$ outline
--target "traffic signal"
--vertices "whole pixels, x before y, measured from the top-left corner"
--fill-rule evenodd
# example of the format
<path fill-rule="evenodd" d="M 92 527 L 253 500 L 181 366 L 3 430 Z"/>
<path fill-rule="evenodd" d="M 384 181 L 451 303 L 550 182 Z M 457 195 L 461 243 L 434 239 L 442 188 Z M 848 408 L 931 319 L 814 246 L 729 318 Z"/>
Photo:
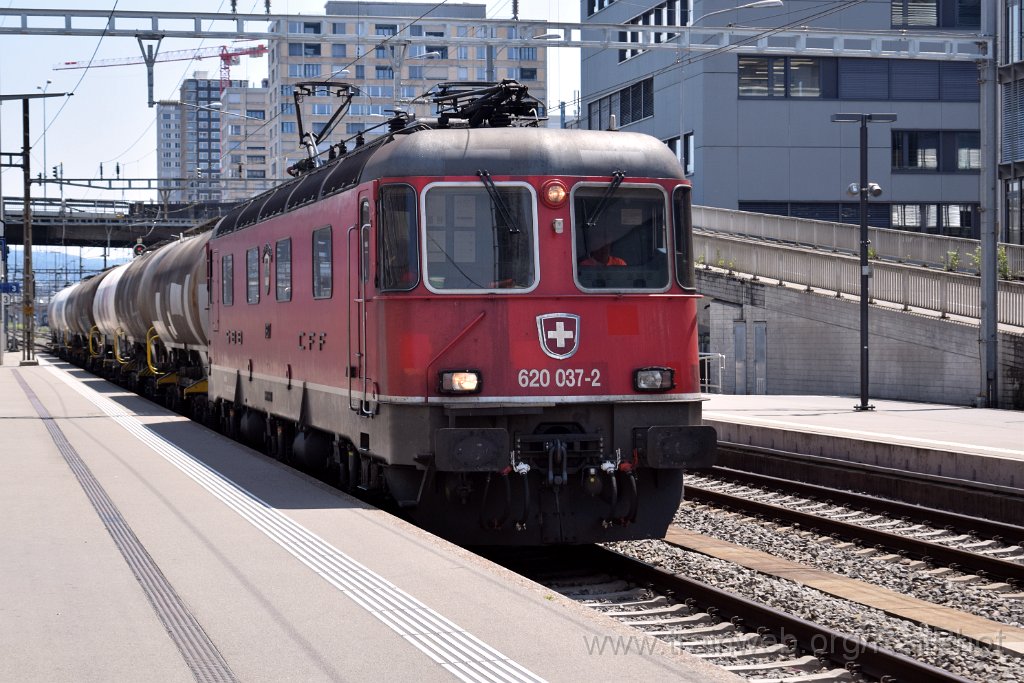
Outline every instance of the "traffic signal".
<path fill-rule="evenodd" d="M 52 167 L 53 172 L 53 176 L 55 179 L 59 178 L 58 170 L 58 166 L 56 165 Z"/>
<path fill-rule="evenodd" d="M 134 257 L 138 257 L 142 255 L 146 252 L 147 248 L 143 243 L 139 242 L 139 243 L 135 244 L 132 249 Z"/>

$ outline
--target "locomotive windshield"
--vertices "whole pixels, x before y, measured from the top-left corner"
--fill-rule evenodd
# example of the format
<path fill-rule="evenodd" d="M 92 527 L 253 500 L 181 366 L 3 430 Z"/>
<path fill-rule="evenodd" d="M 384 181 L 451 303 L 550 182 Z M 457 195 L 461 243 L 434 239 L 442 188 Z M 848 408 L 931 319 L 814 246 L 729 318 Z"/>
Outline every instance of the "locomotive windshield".
<path fill-rule="evenodd" d="M 669 283 L 669 257 L 667 248 L 665 194 L 658 188 L 617 185 L 590 185 L 579 187 L 573 193 L 573 226 L 577 281 L 582 289 L 666 289 Z"/>
<path fill-rule="evenodd" d="M 431 289 L 451 291 L 510 289 L 517 290 L 532 288 L 537 280 L 536 258 L 534 246 L 535 237 L 534 198 L 528 188 L 521 185 L 496 185 L 493 195 L 486 186 L 440 185 L 428 187 L 424 198 L 426 266 L 426 282 Z"/>

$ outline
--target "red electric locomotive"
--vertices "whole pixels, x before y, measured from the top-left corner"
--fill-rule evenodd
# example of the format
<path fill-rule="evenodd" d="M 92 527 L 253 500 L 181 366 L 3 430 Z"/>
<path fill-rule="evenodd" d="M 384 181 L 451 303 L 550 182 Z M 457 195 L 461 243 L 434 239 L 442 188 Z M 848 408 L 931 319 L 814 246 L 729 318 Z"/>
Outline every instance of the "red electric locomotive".
<path fill-rule="evenodd" d="M 715 447 L 715 430 L 701 425 L 696 306 L 691 251 L 690 188 L 675 157 L 663 143 L 644 134 L 542 128 L 518 123 L 534 118 L 537 105 L 517 83 L 489 87 L 442 84 L 438 120 L 392 119 L 389 133 L 351 150 L 335 148 L 327 163 L 308 162 L 297 178 L 238 206 L 218 222 L 212 234 L 170 245 L 127 267 L 125 276 L 108 279 L 111 295 L 97 298 L 97 328 L 125 372 L 212 424 L 347 490 L 380 492 L 391 498 L 417 523 L 456 542 L 487 545 L 573 543 L 661 537 L 677 511 L 683 488 L 683 470 L 711 466 Z M 103 299 L 125 302 L 104 315 Z M 54 319 L 76 315 L 59 305 Z M 145 292 L 124 283 L 151 281 Z M 130 308 L 147 319 L 127 322 Z"/>
<path fill-rule="evenodd" d="M 507 113 L 485 110 L 459 128 L 445 115 L 434 125 L 414 121 L 237 208 L 221 220 L 207 246 L 211 299 L 209 400 L 241 436 L 348 488 L 384 490 L 418 522 L 460 542 L 492 544 L 575 543 L 661 536 L 675 513 L 682 493 L 682 469 L 710 465 L 716 440 L 713 429 L 701 425 L 696 309 L 691 256 L 690 189 L 673 154 L 658 140 L 641 134 L 507 126 Z"/>

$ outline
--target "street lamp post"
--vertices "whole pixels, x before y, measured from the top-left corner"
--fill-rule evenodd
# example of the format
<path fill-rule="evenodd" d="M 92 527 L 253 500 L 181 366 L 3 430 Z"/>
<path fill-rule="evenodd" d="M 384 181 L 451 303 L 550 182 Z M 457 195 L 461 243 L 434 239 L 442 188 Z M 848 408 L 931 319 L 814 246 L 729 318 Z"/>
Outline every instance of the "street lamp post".
<path fill-rule="evenodd" d="M 890 123 L 896 121 L 897 115 L 892 113 L 876 114 L 850 113 L 832 114 L 831 122 L 860 124 L 859 146 L 860 160 L 859 184 L 849 186 L 851 194 L 859 194 L 860 230 L 860 403 L 853 408 L 859 411 L 873 410 L 875 406 L 868 404 L 869 386 L 869 330 L 868 326 L 870 267 L 868 263 L 869 242 L 868 223 L 868 197 L 881 195 L 881 189 L 876 183 L 869 183 L 867 171 L 868 161 L 868 123 L 873 122 Z"/>

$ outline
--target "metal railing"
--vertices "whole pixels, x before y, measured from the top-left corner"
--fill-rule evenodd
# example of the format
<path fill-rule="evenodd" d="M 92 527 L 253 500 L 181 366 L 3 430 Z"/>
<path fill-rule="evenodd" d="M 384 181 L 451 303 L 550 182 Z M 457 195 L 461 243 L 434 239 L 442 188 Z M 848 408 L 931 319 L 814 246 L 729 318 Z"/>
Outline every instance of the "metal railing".
<path fill-rule="evenodd" d="M 750 242 L 742 238 L 704 233 L 694 233 L 694 256 L 699 266 L 717 267 L 815 288 L 856 296 L 860 295 L 860 266 L 858 257 L 763 242 Z M 980 277 L 879 261 L 871 261 L 872 273 L 869 298 L 899 305 L 906 311 L 912 307 L 939 312 L 944 317 L 952 315 L 980 318 Z M 1000 280 L 998 284 L 997 314 L 999 323 L 1024 327 L 1024 283 Z"/>
<path fill-rule="evenodd" d="M 694 226 L 701 229 L 770 241 L 795 244 L 853 254 L 860 254 L 859 225 L 812 220 L 700 206 L 694 206 L 693 211 Z M 968 273 L 978 273 L 979 240 L 918 233 L 901 230 L 869 227 L 869 237 L 874 257 L 881 260 L 915 264 Z M 1004 250 L 1010 275 L 1024 278 L 1024 245 L 1000 243 L 999 249 Z"/>
<path fill-rule="evenodd" d="M 701 393 L 723 393 L 722 379 L 725 367 L 725 354 L 717 353 L 699 352 L 699 365 L 700 387 Z"/>

